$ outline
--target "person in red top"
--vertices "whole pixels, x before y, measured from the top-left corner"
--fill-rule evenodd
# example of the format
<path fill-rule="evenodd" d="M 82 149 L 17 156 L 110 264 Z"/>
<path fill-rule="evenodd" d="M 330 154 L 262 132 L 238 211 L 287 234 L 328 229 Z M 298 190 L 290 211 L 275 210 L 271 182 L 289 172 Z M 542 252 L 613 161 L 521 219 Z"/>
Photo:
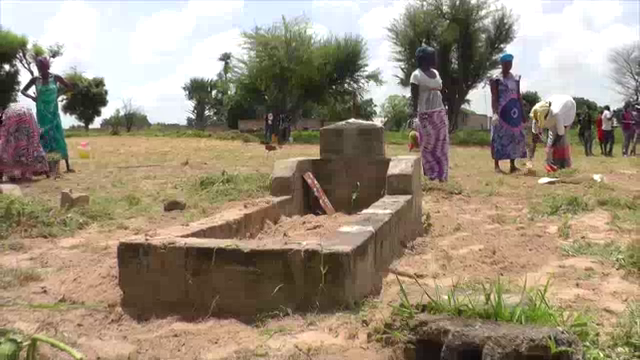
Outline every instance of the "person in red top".
<path fill-rule="evenodd" d="M 602 114 L 600 113 L 597 118 L 596 122 L 597 132 L 597 136 L 601 152 L 601 155 L 604 155 L 604 132 L 602 126 L 603 128 Z"/>
<path fill-rule="evenodd" d="M 622 115 L 621 127 L 623 132 L 623 140 L 622 153 L 623 157 L 627 157 L 629 154 L 629 148 L 633 140 L 635 134 L 634 123 L 633 117 L 631 109 L 631 104 L 627 104 Z"/>

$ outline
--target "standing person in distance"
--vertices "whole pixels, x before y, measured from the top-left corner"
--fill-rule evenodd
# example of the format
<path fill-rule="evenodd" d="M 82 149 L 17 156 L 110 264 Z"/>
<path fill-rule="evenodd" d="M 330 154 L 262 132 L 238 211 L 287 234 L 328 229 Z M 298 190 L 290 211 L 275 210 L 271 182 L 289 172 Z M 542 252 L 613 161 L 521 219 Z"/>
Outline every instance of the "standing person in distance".
<path fill-rule="evenodd" d="M 582 134 L 583 143 L 585 151 L 585 156 L 593 156 L 592 147 L 593 140 L 592 127 L 592 120 L 591 113 L 587 110 L 581 115 L 579 132 Z"/>
<path fill-rule="evenodd" d="M 634 124 L 634 120 L 632 112 L 632 105 L 629 103 L 625 104 L 624 111 L 622 117 L 621 125 L 623 133 L 622 157 L 628 157 L 631 144 L 634 140 L 635 131 Z"/>
<path fill-rule="evenodd" d="M 610 109 L 609 105 L 606 105 L 602 114 L 602 125 L 604 141 L 604 155 L 609 157 L 613 157 L 613 148 L 615 140 L 614 136 L 613 123 L 613 114 Z"/>
<path fill-rule="evenodd" d="M 442 100 L 442 81 L 439 74 L 435 68 L 436 64 L 436 50 L 425 45 L 416 50 L 416 57 L 418 68 L 412 74 L 410 79 L 411 85 L 412 109 L 414 117 L 418 120 L 416 126 L 419 133 L 423 173 L 428 179 L 443 182 L 448 181 L 449 153 L 449 125 L 447 113 Z"/>

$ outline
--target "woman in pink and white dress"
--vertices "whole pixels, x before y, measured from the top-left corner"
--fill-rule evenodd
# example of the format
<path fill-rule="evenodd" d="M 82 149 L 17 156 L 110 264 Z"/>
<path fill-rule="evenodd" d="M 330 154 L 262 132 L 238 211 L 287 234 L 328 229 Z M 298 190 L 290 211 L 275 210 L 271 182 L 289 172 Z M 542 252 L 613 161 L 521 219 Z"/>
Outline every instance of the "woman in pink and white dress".
<path fill-rule="evenodd" d="M 412 74 L 410 79 L 413 113 L 417 118 L 417 127 L 421 149 L 423 172 L 430 180 L 447 181 L 449 163 L 448 158 L 449 146 L 448 121 L 447 112 L 444 106 L 441 93 L 442 87 L 442 81 L 436 69 L 436 53 L 433 48 L 425 46 L 417 49 L 416 56 L 418 67 Z"/>

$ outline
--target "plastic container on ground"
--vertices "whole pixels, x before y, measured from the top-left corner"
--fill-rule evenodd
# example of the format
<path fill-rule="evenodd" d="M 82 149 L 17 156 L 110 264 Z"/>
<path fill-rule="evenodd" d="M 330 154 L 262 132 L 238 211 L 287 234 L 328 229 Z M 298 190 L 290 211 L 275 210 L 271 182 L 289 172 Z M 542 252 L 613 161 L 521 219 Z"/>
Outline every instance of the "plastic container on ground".
<path fill-rule="evenodd" d="M 90 151 L 91 149 L 88 142 L 82 142 L 78 148 L 78 153 L 80 158 L 83 159 L 90 159 L 91 155 Z"/>

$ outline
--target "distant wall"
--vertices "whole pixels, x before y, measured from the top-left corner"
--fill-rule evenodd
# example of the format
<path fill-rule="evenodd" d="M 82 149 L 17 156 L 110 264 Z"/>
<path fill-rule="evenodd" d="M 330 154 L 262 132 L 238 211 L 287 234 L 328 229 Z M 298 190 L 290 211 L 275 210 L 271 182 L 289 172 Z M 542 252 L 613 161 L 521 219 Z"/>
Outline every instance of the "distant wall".
<path fill-rule="evenodd" d="M 459 113 L 458 119 L 459 129 L 470 130 L 489 130 L 489 117 L 483 114 L 473 114 Z"/>
<path fill-rule="evenodd" d="M 316 130 L 322 128 L 326 120 L 316 119 L 301 119 L 292 127 L 296 130 Z M 253 130 L 255 131 L 264 129 L 264 119 L 242 119 L 238 121 L 238 130 L 243 131 L 249 131 Z"/>

